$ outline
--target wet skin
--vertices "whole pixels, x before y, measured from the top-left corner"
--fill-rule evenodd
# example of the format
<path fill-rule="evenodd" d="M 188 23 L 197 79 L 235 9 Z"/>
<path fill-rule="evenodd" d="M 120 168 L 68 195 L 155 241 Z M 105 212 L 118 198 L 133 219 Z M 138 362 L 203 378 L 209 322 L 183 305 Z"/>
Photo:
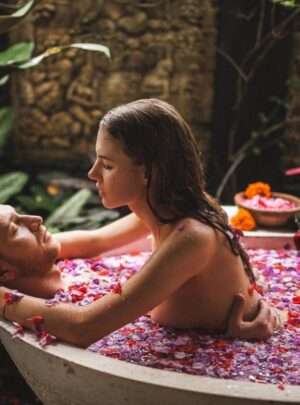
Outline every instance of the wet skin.
<path fill-rule="evenodd" d="M 56 285 L 60 277 L 59 273 L 54 264 L 58 256 L 59 248 L 59 244 L 51 234 L 47 230 L 43 224 L 42 218 L 38 216 L 18 214 L 13 207 L 6 205 L 0 205 L 0 265 L 1 271 L 0 282 L 13 288 L 21 287 L 23 291 L 40 294 L 45 290 L 44 285 L 46 281 L 49 282 L 49 289 L 54 288 L 54 278 Z"/>

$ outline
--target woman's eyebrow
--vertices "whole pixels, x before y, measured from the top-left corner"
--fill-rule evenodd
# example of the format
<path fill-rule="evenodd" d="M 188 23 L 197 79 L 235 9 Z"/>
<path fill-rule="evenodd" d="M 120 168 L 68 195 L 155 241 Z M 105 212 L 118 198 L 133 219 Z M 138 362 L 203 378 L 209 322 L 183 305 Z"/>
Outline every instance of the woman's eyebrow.
<path fill-rule="evenodd" d="M 97 155 L 98 157 L 99 158 L 107 160 L 113 161 L 113 159 L 109 158 L 110 157 L 103 155 L 99 154 Z"/>

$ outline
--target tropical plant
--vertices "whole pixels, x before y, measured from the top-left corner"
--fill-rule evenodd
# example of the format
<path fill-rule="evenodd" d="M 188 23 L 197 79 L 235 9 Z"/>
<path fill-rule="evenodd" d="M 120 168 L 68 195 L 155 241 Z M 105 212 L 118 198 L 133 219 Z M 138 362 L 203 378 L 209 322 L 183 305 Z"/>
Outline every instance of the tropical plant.
<path fill-rule="evenodd" d="M 17 171 L 0 175 L 0 204 L 9 203 L 13 204 L 19 211 L 40 214 L 47 218 L 45 223 L 52 231 L 77 227 L 86 228 L 94 227 L 116 218 L 118 214 L 108 210 L 95 210 L 95 205 L 99 205 L 98 201 L 90 190 L 85 188 L 79 190 L 73 187 L 77 180 L 71 179 L 71 186 L 66 189 L 56 188 L 57 192 L 53 192 L 50 182 L 57 174 L 49 174 L 48 179 L 36 177 L 33 182 L 27 173 Z M 17 70 L 21 71 L 26 69 L 33 68 L 41 63 L 44 59 L 65 51 L 70 48 L 76 48 L 88 51 L 102 52 L 109 58 L 111 53 L 107 47 L 96 43 L 72 43 L 68 45 L 51 47 L 47 49 L 41 54 L 33 56 L 35 45 L 31 42 L 19 42 L 0 52 L 0 87 L 8 83 L 11 73 Z M 0 34 L 7 32 L 17 26 L 31 11 L 38 2 L 35 0 L 28 0 L 19 7 L 0 3 L 0 10 L 8 11 L 8 14 L 0 14 Z M 6 142 L 14 121 L 14 112 L 10 106 L 0 107 L 0 154 Z M 9 13 L 13 9 L 13 13 Z"/>
<path fill-rule="evenodd" d="M 99 199 L 94 190 L 94 186 L 86 180 L 72 177 L 67 177 L 65 173 L 55 172 L 49 172 L 35 177 L 31 177 L 27 174 L 22 172 L 13 172 L 0 175 L 0 204 L 12 204 L 20 213 L 34 213 L 43 217 L 49 230 L 53 232 L 61 230 L 78 229 L 93 229 L 112 221 L 120 216 L 119 212 L 106 209 L 99 207 Z"/>
<path fill-rule="evenodd" d="M 94 51 L 104 53 L 109 59 L 110 55 L 110 50 L 106 46 L 95 43 L 72 43 L 68 45 L 51 47 L 47 49 L 39 55 L 33 56 L 34 48 L 34 44 L 31 42 L 21 42 L 11 46 L 0 53 L 0 87 L 6 84 L 8 81 L 12 72 L 16 70 L 23 70 L 35 67 L 45 59 L 51 56 L 62 52 L 70 48 L 76 48 L 88 51 Z M 9 15 L 0 15 L 0 34 L 12 29 L 16 27 L 30 12 L 33 9 L 37 2 L 36 0 L 28 0 L 23 6 L 19 8 L 13 13 Z M 14 115 L 11 107 L 8 106 L 0 108 L 0 149 L 5 144 L 8 134 L 12 128 Z"/>
<path fill-rule="evenodd" d="M 0 204 L 4 204 L 5 203 L 9 200 L 16 194 L 20 192 L 26 184 L 28 180 L 28 175 L 24 173 L 20 172 L 13 172 L 15 173 L 10 173 L 0 176 Z"/>
<path fill-rule="evenodd" d="M 266 5 L 266 1 L 259 2 L 258 8 L 259 12 L 259 16 L 254 46 L 245 54 L 242 60 L 238 63 L 226 52 L 222 49 L 216 50 L 234 69 L 237 73 L 237 78 L 236 85 L 234 90 L 236 95 L 234 106 L 234 116 L 229 131 L 227 152 L 226 155 L 226 163 L 227 167 L 222 177 L 215 193 L 215 197 L 220 200 L 226 188 L 230 189 L 232 195 L 236 192 L 236 173 L 237 169 L 246 158 L 251 157 L 255 158 L 262 153 L 262 151 L 276 144 L 281 148 L 285 146 L 282 137 L 285 128 L 292 124 L 299 123 L 300 117 L 287 118 L 288 104 L 283 100 L 273 98 L 268 101 L 273 104 L 273 109 L 267 117 L 264 113 L 260 113 L 259 126 L 256 130 L 252 131 L 250 138 L 247 140 L 236 150 L 237 139 L 239 134 L 239 127 L 243 116 L 242 112 L 247 106 L 247 97 L 254 78 L 257 74 L 262 64 L 265 60 L 278 41 L 294 28 L 294 23 L 300 14 L 300 7 L 299 0 L 270 0 L 273 5 L 273 12 L 278 4 L 279 6 L 290 8 L 289 12 L 283 20 L 273 26 L 265 33 L 263 29 L 263 22 L 265 14 Z M 294 83 L 289 83 L 290 86 L 300 86 L 298 81 Z M 230 179 L 232 184 L 228 185 Z"/>

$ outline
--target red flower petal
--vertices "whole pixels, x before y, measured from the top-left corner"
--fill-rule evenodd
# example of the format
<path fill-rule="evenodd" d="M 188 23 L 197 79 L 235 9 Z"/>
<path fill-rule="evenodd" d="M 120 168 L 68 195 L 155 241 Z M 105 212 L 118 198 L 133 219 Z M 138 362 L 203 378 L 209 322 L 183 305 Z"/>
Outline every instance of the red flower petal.
<path fill-rule="evenodd" d="M 18 323 L 17 322 L 13 322 L 13 324 L 16 328 L 16 329 L 12 336 L 14 338 L 19 335 L 23 336 L 24 334 L 24 327 Z"/>
<path fill-rule="evenodd" d="M 296 296 L 292 298 L 294 299 L 292 300 L 294 304 L 300 304 L 300 296 Z"/>
<path fill-rule="evenodd" d="M 254 282 L 250 284 L 248 288 L 248 294 L 252 296 L 254 292 L 254 291 L 256 288 L 256 283 Z"/>
<path fill-rule="evenodd" d="M 135 256 L 140 254 L 142 252 L 138 250 L 131 250 L 129 253 L 130 255 Z"/>
<path fill-rule="evenodd" d="M 40 340 L 39 342 L 42 347 L 44 347 L 52 343 L 56 340 L 56 338 L 55 336 L 48 333 L 49 332 L 44 331 L 41 335 Z"/>
<path fill-rule="evenodd" d="M 113 293 L 121 295 L 122 291 L 122 287 L 120 283 L 119 282 L 113 287 L 112 291 Z"/>
<path fill-rule="evenodd" d="M 41 332 L 43 327 L 44 320 L 43 316 L 39 315 L 37 315 L 27 319 L 28 321 L 32 323 L 36 332 Z"/>
<path fill-rule="evenodd" d="M 23 295 L 16 290 L 11 292 L 6 292 L 4 295 L 4 300 L 6 304 L 12 304 L 16 302 L 17 302 L 23 298 Z"/>
<path fill-rule="evenodd" d="M 4 300 L 6 304 L 12 304 L 13 302 L 13 297 L 12 293 L 10 293 L 6 292 L 4 295 Z"/>

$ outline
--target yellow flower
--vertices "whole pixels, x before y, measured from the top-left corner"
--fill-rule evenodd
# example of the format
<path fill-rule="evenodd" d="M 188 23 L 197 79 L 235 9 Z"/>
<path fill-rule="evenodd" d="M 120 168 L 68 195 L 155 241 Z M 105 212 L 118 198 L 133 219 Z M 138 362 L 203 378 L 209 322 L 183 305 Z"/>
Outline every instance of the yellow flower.
<path fill-rule="evenodd" d="M 256 226 L 255 220 L 249 211 L 245 209 L 241 208 L 239 208 L 237 214 L 232 217 L 230 221 L 231 225 L 236 229 L 248 231 L 254 229 Z"/>
<path fill-rule="evenodd" d="M 57 195 L 58 193 L 59 195 L 60 190 L 57 186 L 50 184 L 49 184 L 47 188 L 48 195 L 49 194 L 53 196 Z"/>
<path fill-rule="evenodd" d="M 270 198 L 271 196 L 271 188 L 269 184 L 261 182 L 257 182 L 249 184 L 244 193 L 244 196 L 247 198 L 251 198 L 257 195 L 263 196 L 267 198 Z"/>

